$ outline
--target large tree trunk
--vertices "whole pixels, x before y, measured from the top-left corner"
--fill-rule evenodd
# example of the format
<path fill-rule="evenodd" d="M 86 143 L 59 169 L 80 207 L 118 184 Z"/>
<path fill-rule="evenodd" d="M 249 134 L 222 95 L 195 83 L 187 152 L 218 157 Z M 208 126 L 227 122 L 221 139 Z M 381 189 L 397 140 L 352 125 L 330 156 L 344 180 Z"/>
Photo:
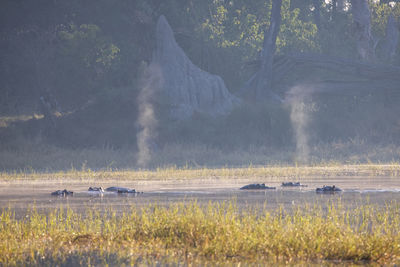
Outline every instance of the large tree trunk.
<path fill-rule="evenodd" d="M 375 58 L 373 37 L 371 33 L 371 16 L 369 7 L 368 0 L 351 0 L 352 7 L 352 11 L 355 28 L 355 33 L 357 41 L 357 49 L 360 59 L 364 61 L 370 61 Z"/>
<path fill-rule="evenodd" d="M 264 34 L 264 40 L 263 49 L 261 53 L 261 66 L 260 73 L 265 75 L 264 78 L 258 79 L 257 88 L 256 86 L 257 95 L 261 96 L 265 96 L 266 92 L 271 89 L 272 75 L 272 68 L 273 58 L 275 54 L 276 48 L 276 40 L 280 29 L 281 19 L 281 10 L 282 0 L 274 0 L 273 2 L 271 14 L 270 25 L 269 29 Z"/>
<path fill-rule="evenodd" d="M 337 0 L 332 0 L 332 5 L 331 16 L 331 20 L 335 20 L 335 19 L 337 15 Z"/>
<path fill-rule="evenodd" d="M 281 20 L 281 12 L 282 0 L 273 0 L 270 20 L 270 24 L 269 29 L 265 31 L 264 36 L 263 48 L 261 52 L 260 59 L 260 68 L 250 79 L 241 90 L 242 95 L 246 98 L 254 99 L 259 101 L 263 101 L 269 99 L 278 99 L 280 98 L 271 91 L 273 76 L 272 66 L 273 62 L 273 58 L 275 54 L 276 48 L 276 41 L 278 34 L 280 30 Z"/>
<path fill-rule="evenodd" d="M 40 96 L 40 101 L 39 103 L 41 112 L 43 115 L 44 126 L 42 130 L 45 134 L 46 136 L 50 136 L 54 131 L 56 127 L 56 122 L 55 111 L 57 111 L 57 103 L 50 93 L 46 92 L 46 93 Z"/>
<path fill-rule="evenodd" d="M 386 41 L 385 58 L 386 60 L 390 60 L 395 54 L 399 41 L 399 34 L 398 23 L 392 13 L 388 18 L 386 29 Z"/>

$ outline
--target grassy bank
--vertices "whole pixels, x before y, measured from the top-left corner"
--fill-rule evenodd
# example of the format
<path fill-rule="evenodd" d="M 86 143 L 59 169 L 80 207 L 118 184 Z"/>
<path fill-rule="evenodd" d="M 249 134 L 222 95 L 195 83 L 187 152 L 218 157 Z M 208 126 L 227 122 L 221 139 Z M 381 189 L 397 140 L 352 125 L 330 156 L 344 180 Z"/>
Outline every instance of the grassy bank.
<path fill-rule="evenodd" d="M 232 203 L 210 204 L 206 207 L 202 207 L 196 203 L 186 204 L 176 204 L 170 207 L 149 206 L 141 210 L 133 209 L 117 217 L 111 210 L 102 214 L 88 210 L 84 215 L 68 210 L 56 210 L 46 215 L 31 210 L 22 221 L 15 219 L 10 211 L 2 211 L 0 218 L 0 265 L 61 265 L 121 263 L 133 264 L 159 261 L 204 263 L 209 261 L 216 262 L 268 262 L 272 263 L 338 261 L 361 263 L 396 264 L 400 263 L 400 223 L 399 204 L 392 203 L 383 208 L 364 205 L 349 211 L 338 203 L 330 205 L 326 211 L 317 206 L 293 210 L 289 212 L 282 210 L 272 213 L 265 210 L 242 212 Z"/>
<path fill-rule="evenodd" d="M 42 172 L 31 169 L 11 172 L 0 172 L 0 182 L 28 181 L 61 181 L 65 182 L 84 181 L 108 181 L 112 180 L 127 181 L 144 180 L 148 181 L 153 180 L 173 180 L 208 179 L 232 179 L 255 178 L 280 181 L 286 178 L 300 181 L 307 178 L 352 177 L 352 176 L 373 177 L 400 177 L 400 163 L 382 164 L 344 165 L 334 163 L 330 164 L 311 166 L 268 166 L 264 167 L 256 166 L 251 166 L 240 168 L 192 168 L 188 167 L 180 168 L 175 167 L 165 168 L 158 168 L 154 170 L 125 170 L 109 169 L 94 171 L 88 168 L 82 168 L 81 170 L 73 169 L 55 172 L 49 171 Z"/>

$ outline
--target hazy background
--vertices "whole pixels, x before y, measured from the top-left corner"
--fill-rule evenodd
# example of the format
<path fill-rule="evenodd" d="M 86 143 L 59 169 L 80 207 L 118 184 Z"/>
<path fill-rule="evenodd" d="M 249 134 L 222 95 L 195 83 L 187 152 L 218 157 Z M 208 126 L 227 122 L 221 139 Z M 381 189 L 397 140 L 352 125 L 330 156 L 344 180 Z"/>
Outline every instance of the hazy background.
<path fill-rule="evenodd" d="M 296 0 L 283 0 L 281 13 L 282 19 L 274 62 L 289 55 L 320 55 L 322 59 L 338 59 L 339 65 L 319 61 L 315 63 L 302 59 L 272 82 L 272 91 L 282 99 L 281 103 L 269 101 L 244 101 L 227 116 L 211 117 L 200 113 L 187 120 L 173 120 L 168 117 L 165 106 L 154 89 L 162 82 L 156 66 L 150 65 L 155 47 L 155 29 L 158 16 L 165 15 L 173 30 L 177 41 L 194 64 L 206 71 L 221 76 L 232 94 L 237 94 L 259 66 L 258 58 L 263 44 L 264 32 L 269 26 L 271 1 L 219 0 L 85 0 L 58 1 L 54 0 L 2 0 L 0 4 L 0 169 L 5 170 L 92 168 L 151 168 L 159 166 L 241 166 L 251 164 L 309 164 L 333 161 L 347 163 L 400 161 L 400 84 L 399 80 L 400 48 L 397 41 L 393 54 L 387 55 L 388 35 L 387 25 L 389 14 L 395 18 L 397 33 L 399 29 L 400 4 L 384 1 L 369 1 L 371 30 L 375 56 L 364 64 L 374 72 L 374 66 L 380 74 L 376 76 L 364 74 L 351 64 L 360 61 L 357 51 L 357 27 L 354 23 L 350 1 Z M 387 67 L 389 74 L 381 75 Z"/>

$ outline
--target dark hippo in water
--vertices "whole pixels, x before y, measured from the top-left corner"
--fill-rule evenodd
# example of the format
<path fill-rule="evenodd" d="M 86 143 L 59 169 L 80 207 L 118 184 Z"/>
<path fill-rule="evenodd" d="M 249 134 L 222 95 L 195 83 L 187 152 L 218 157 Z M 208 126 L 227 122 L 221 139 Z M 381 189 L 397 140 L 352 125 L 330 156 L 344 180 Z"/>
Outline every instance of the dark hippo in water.
<path fill-rule="evenodd" d="M 123 193 L 140 193 L 135 190 L 136 189 L 132 189 L 121 187 L 109 187 L 104 190 L 108 192 Z"/>
<path fill-rule="evenodd" d="M 270 187 L 266 186 L 263 182 L 263 184 L 251 184 L 241 187 L 240 190 L 260 190 L 273 189 L 277 189 L 274 187 Z"/>
<path fill-rule="evenodd" d="M 299 182 L 282 182 L 282 185 L 280 186 L 285 187 L 307 187 L 307 185 L 304 185 Z"/>
<path fill-rule="evenodd" d="M 73 191 L 69 191 L 65 189 L 63 190 L 58 190 L 54 192 L 51 193 L 51 195 L 56 196 L 64 196 L 64 197 L 69 195 L 73 195 L 74 192 Z"/>
<path fill-rule="evenodd" d="M 103 193 L 104 191 L 105 190 L 101 187 L 89 187 L 88 191 L 91 192 L 96 192 Z"/>
<path fill-rule="evenodd" d="M 330 193 L 341 192 L 342 190 L 334 185 L 332 186 L 325 186 L 325 185 L 321 188 L 317 188 L 316 191 L 318 193 Z"/>

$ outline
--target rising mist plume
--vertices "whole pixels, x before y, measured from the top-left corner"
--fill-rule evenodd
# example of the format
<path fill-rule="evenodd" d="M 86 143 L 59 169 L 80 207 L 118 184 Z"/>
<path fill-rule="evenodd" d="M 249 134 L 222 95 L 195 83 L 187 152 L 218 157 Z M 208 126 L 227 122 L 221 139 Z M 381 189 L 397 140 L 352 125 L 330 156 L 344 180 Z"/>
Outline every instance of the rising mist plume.
<path fill-rule="evenodd" d="M 310 155 L 309 138 L 310 133 L 309 130 L 309 125 L 311 117 L 311 113 L 316 110 L 311 100 L 312 90 L 309 86 L 299 85 L 290 89 L 285 98 L 285 103 L 289 104 L 290 110 L 290 117 L 292 126 L 294 131 L 294 135 L 296 144 L 296 161 L 302 163 L 308 163 Z"/>
<path fill-rule="evenodd" d="M 137 134 L 137 144 L 138 148 L 137 163 L 138 167 L 147 167 L 152 155 L 157 146 L 156 142 L 157 132 L 157 121 L 154 110 L 154 99 L 157 91 L 161 88 L 162 78 L 161 72 L 159 66 L 155 64 L 152 64 L 144 68 L 141 79 L 141 90 L 138 99 L 139 114 L 137 123 L 140 131 Z"/>

